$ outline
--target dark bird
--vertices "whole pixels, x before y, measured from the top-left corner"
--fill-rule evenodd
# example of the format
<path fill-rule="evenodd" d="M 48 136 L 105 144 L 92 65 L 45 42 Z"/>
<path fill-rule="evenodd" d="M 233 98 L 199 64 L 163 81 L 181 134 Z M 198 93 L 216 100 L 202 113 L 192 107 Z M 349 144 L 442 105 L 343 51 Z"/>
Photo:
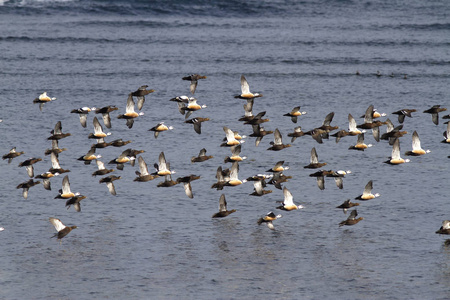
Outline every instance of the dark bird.
<path fill-rule="evenodd" d="M 107 187 L 109 191 L 112 195 L 116 195 L 116 192 L 115 187 L 113 181 L 121 179 L 121 176 L 109 175 L 109 176 L 102 178 L 99 181 L 99 183 L 106 183 Z"/>
<path fill-rule="evenodd" d="M 85 199 L 87 197 L 83 195 L 78 195 L 76 196 L 75 196 L 66 201 L 65 207 L 66 206 L 68 210 L 72 204 L 74 208 L 77 212 L 79 212 L 81 211 L 81 200 Z"/>
<path fill-rule="evenodd" d="M 281 190 L 282 188 L 281 183 L 289 181 L 287 180 L 292 178 L 292 176 L 285 176 L 282 172 L 276 172 L 268 183 L 269 184 L 273 184 L 276 188 Z"/>
<path fill-rule="evenodd" d="M 215 213 L 212 217 L 213 218 L 222 218 L 227 216 L 231 214 L 232 213 L 236 212 L 236 209 L 231 210 L 227 210 L 227 204 L 225 196 L 225 194 L 223 194 L 220 196 L 219 203 L 219 212 Z"/>
<path fill-rule="evenodd" d="M 20 163 L 19 162 L 19 167 L 26 167 L 27 173 L 30 178 L 33 178 L 34 176 L 34 169 L 33 165 L 38 162 L 43 160 L 40 158 L 31 158 L 29 159 L 24 161 Z"/>
<path fill-rule="evenodd" d="M 130 143 L 132 142 L 130 140 L 126 141 L 123 141 L 122 139 L 119 139 L 112 141 L 110 144 L 115 147 L 121 147 Z"/>
<path fill-rule="evenodd" d="M 96 176 L 100 175 L 101 176 L 105 175 L 114 171 L 114 169 L 107 169 L 105 168 L 105 164 L 101 161 L 97 159 L 96 162 L 98 169 L 98 170 L 92 173 L 92 176 Z"/>
<path fill-rule="evenodd" d="M 244 111 L 244 116 L 243 116 L 237 120 L 239 121 L 243 121 L 244 122 L 252 120 L 254 118 L 253 111 L 254 98 L 249 98 L 248 100 L 247 98 L 247 103 L 243 105 Z"/>
<path fill-rule="evenodd" d="M 144 104 L 145 100 L 145 96 L 156 91 L 152 89 L 148 90 L 147 91 L 148 85 L 143 85 L 137 90 L 131 93 L 131 95 L 137 98 L 137 106 L 138 110 L 141 110 Z"/>
<path fill-rule="evenodd" d="M 392 113 L 398 115 L 398 119 L 399 123 L 403 123 L 405 119 L 406 116 L 411 118 L 412 116 L 412 112 L 416 112 L 416 109 L 401 109 L 403 110 L 396 111 Z"/>
<path fill-rule="evenodd" d="M 8 164 L 10 164 L 13 158 L 17 157 L 25 153 L 23 151 L 19 152 L 16 151 L 16 147 L 13 147 L 8 153 L 2 156 L 2 158 L 3 160 L 8 159 Z"/>
<path fill-rule="evenodd" d="M 279 151 L 285 148 L 291 147 L 291 144 L 283 144 L 282 140 L 282 136 L 278 128 L 276 128 L 274 134 L 274 141 L 269 144 L 273 145 L 266 150 Z"/>
<path fill-rule="evenodd" d="M 92 146 L 90 147 L 97 148 L 105 148 L 111 145 L 113 143 L 109 143 L 105 142 L 104 138 L 100 138 L 96 140 L 98 141 L 97 142 L 96 144 L 92 144 Z"/>
<path fill-rule="evenodd" d="M 193 94 L 195 93 L 198 82 L 198 80 L 202 79 L 206 79 L 207 77 L 208 76 L 204 76 L 197 74 L 191 74 L 191 75 L 183 77 L 182 76 L 182 80 L 185 80 L 190 81 L 190 90 L 191 94 Z"/>
<path fill-rule="evenodd" d="M 326 176 L 327 177 L 331 177 L 335 179 L 336 186 L 340 189 L 343 189 L 343 179 L 345 176 L 346 175 L 351 173 L 350 169 L 346 171 L 342 170 L 337 170 L 339 171 L 332 171 L 327 173 Z"/>
<path fill-rule="evenodd" d="M 265 118 L 267 119 L 263 119 L 263 117 L 266 113 L 266 111 L 264 111 L 259 113 L 250 120 L 244 122 L 244 124 L 249 125 L 256 125 L 271 121 L 269 120 L 271 119 Z"/>
<path fill-rule="evenodd" d="M 256 148 L 260 143 L 264 136 L 268 135 L 273 133 L 273 131 L 266 131 L 263 126 L 262 128 L 259 124 L 255 124 L 257 125 L 252 125 L 252 127 L 253 133 L 248 136 L 252 137 L 256 137 L 255 144 Z"/>
<path fill-rule="evenodd" d="M 71 226 L 69 227 L 64 225 L 60 220 L 56 218 L 50 217 L 49 220 L 53 225 L 57 231 L 57 233 L 53 236 L 51 237 L 57 237 L 57 239 L 61 241 L 62 238 L 69 234 L 72 230 L 77 228 L 77 226 Z"/>
<path fill-rule="evenodd" d="M 185 123 L 192 124 L 193 124 L 195 132 L 198 134 L 201 134 L 201 126 L 202 122 L 205 122 L 211 120 L 208 118 L 203 118 L 197 117 L 199 118 L 195 118 L 188 120 L 186 120 Z"/>
<path fill-rule="evenodd" d="M 104 125 L 108 128 L 111 128 L 111 122 L 110 113 L 118 109 L 116 106 L 112 105 L 108 106 L 106 106 L 99 109 L 96 109 L 95 112 L 97 114 L 101 112 Z"/>
<path fill-rule="evenodd" d="M 67 150 L 67 148 L 59 148 L 58 142 L 59 141 L 55 139 L 53 140 L 52 141 L 52 145 L 51 149 L 46 149 L 45 154 L 46 155 L 51 155 L 49 154 L 53 153 L 57 155 L 62 152 Z"/>
<path fill-rule="evenodd" d="M 304 168 L 313 169 L 319 168 L 326 165 L 328 163 L 319 163 L 318 158 L 318 156 L 315 147 L 313 147 L 311 151 L 310 158 L 310 164 L 305 166 L 304 167 Z"/>
<path fill-rule="evenodd" d="M 301 126 L 298 126 L 294 128 L 294 132 L 290 133 L 288 133 L 287 137 L 292 137 L 291 142 L 292 143 L 299 137 L 304 136 L 305 134 L 305 132 L 303 132 Z"/>
<path fill-rule="evenodd" d="M 395 139 L 401 137 L 406 134 L 407 134 L 407 131 L 401 131 L 403 127 L 403 125 L 400 125 L 396 127 L 394 127 L 394 125 L 390 119 L 387 119 L 386 122 L 387 127 L 386 132 L 387 133 L 382 134 L 381 137 L 382 140 L 389 140 L 389 144 L 392 145 L 395 141 Z"/>
<path fill-rule="evenodd" d="M 319 129 L 324 131 L 328 133 L 331 131 L 335 130 L 339 128 L 338 126 L 331 126 L 331 123 L 334 117 L 335 112 L 330 112 L 325 118 L 323 122 L 322 126 L 314 129 Z"/>
<path fill-rule="evenodd" d="M 42 183 L 39 181 L 33 181 L 33 179 L 28 180 L 30 181 L 24 182 L 20 184 L 15 188 L 19 189 L 22 188 L 23 190 L 22 194 L 25 200 L 28 196 L 29 187 L 30 188 L 36 185 Z"/>
<path fill-rule="evenodd" d="M 211 188 L 215 188 L 218 190 L 222 190 L 223 188 L 230 179 L 230 170 L 228 169 L 223 170 L 221 166 L 219 166 L 216 172 L 216 176 L 217 182 L 212 185 Z"/>
<path fill-rule="evenodd" d="M 200 179 L 200 176 L 195 175 L 191 174 L 192 175 L 177 178 L 176 182 L 179 184 L 179 183 L 183 183 L 183 186 L 186 194 L 190 199 L 194 198 L 192 190 L 191 181 L 192 181 Z"/>
<path fill-rule="evenodd" d="M 353 136 L 358 135 L 365 132 L 365 130 L 361 131 L 357 128 L 357 125 L 356 121 L 350 113 L 348 116 L 349 126 L 349 127 L 348 131 L 344 130 L 341 130 L 330 136 L 336 137 L 336 143 L 338 143 L 342 137 L 349 136 L 347 135 Z"/>
<path fill-rule="evenodd" d="M 139 170 L 141 171 L 136 171 L 135 173 L 138 177 L 135 178 L 134 181 L 145 182 L 152 180 L 159 177 L 157 174 L 153 175 L 148 172 L 148 168 L 146 163 L 142 157 L 140 156 L 139 155 L 138 160 Z"/>
<path fill-rule="evenodd" d="M 206 155 L 207 150 L 204 148 L 202 148 L 199 153 L 199 155 L 195 157 L 195 156 L 191 158 L 191 161 L 192 163 L 197 162 L 202 162 L 207 160 L 213 158 L 213 156 L 209 155 L 210 156 Z"/>
<path fill-rule="evenodd" d="M 157 184 L 157 187 L 171 187 L 178 184 L 178 182 L 173 180 L 172 179 L 171 174 L 167 174 L 169 175 L 165 175 L 165 179 L 164 181 Z"/>
<path fill-rule="evenodd" d="M 254 191 L 249 195 L 256 196 L 262 196 L 266 194 L 272 193 L 272 191 L 270 190 L 264 190 L 264 187 L 266 187 L 266 179 L 271 178 L 274 176 L 272 175 L 257 175 L 255 176 L 254 176 L 247 178 L 247 181 L 252 181 L 254 185 Z"/>
<path fill-rule="evenodd" d="M 339 223 L 339 227 L 346 225 L 348 226 L 357 224 L 359 221 L 363 220 L 363 217 L 356 218 L 358 215 L 357 210 L 355 209 L 353 210 L 352 210 L 349 217 L 345 220 Z"/>
<path fill-rule="evenodd" d="M 346 200 L 340 205 L 335 208 L 343 209 L 344 213 L 346 213 L 348 209 L 354 206 L 359 206 L 359 203 L 354 203 L 349 200 L 351 199 L 348 199 Z"/>
<path fill-rule="evenodd" d="M 445 108 L 441 108 L 440 105 L 434 105 L 434 106 L 422 112 L 424 113 L 428 113 L 432 115 L 432 120 L 435 125 L 438 125 L 439 123 L 439 116 L 438 114 L 443 111 L 444 111 L 448 110 Z"/>
<path fill-rule="evenodd" d="M 52 167 L 48 171 L 54 174 L 58 173 L 60 174 L 68 172 L 70 172 L 70 170 L 62 169 L 59 163 L 58 155 L 53 152 L 51 152 L 51 159 Z"/>
<path fill-rule="evenodd" d="M 356 126 L 358 127 L 356 128 L 365 129 L 372 129 L 372 132 L 375 139 L 378 142 L 380 138 L 379 129 L 379 127 L 387 123 L 379 121 L 374 121 L 373 118 L 373 113 L 374 109 L 372 104 L 367 109 L 365 114 L 364 117 L 364 123 Z"/>
<path fill-rule="evenodd" d="M 58 121 L 55 126 L 54 128 L 55 129 L 50 132 L 53 135 L 49 137 L 48 136 L 48 140 L 58 140 L 72 135 L 69 133 L 62 133 L 62 128 L 61 121 Z"/>
<path fill-rule="evenodd" d="M 317 184 L 320 190 L 324 190 L 325 188 L 325 176 L 326 176 L 334 171 L 330 170 L 321 170 L 319 171 L 318 171 L 309 175 L 311 177 L 316 177 Z"/>

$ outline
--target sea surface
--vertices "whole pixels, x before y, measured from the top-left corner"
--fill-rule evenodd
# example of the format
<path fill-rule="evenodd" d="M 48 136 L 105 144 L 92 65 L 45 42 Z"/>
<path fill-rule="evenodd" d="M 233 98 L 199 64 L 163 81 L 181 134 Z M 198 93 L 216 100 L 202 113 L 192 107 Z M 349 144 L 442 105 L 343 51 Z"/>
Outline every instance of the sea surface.
<path fill-rule="evenodd" d="M 445 236 L 435 234 L 444 220 L 449 219 L 450 145 L 442 143 L 447 112 L 441 112 L 438 126 L 423 111 L 434 105 L 450 108 L 450 2 L 412 0 L 252 1 L 123 1 L 89 0 L 85 1 L 0 0 L 0 155 L 6 154 L 13 147 L 26 153 L 9 163 L 0 160 L 0 226 L 6 229 L 0 233 L 0 299 L 450 299 L 450 247 Z M 218 167 L 231 168 L 223 159 L 232 153 L 228 147 L 221 147 L 225 126 L 247 136 L 253 132 L 251 126 L 239 121 L 246 101 L 233 97 L 240 94 L 240 75 L 247 77 L 251 91 L 264 94 L 254 100 L 253 113 L 266 112 L 265 130 L 280 129 L 284 143 L 291 143 L 287 134 L 300 125 L 304 132 L 320 126 L 328 112 L 336 113 L 331 124 L 347 130 L 349 112 L 359 123 L 370 104 L 397 126 L 395 111 L 406 108 L 418 110 L 403 123 L 407 134 L 401 138 L 401 154 L 411 149 L 411 133 L 417 130 L 423 147 L 432 152 L 395 167 L 385 163 L 393 148 L 385 141 L 376 142 L 369 129 L 365 136 L 366 143 L 374 145 L 364 152 L 347 149 L 356 143 L 356 137 L 345 137 L 337 144 L 332 136 L 321 145 L 309 136 L 300 137 L 283 151 L 268 151 L 273 135 L 266 136 L 257 148 L 253 137 L 246 137 L 240 154 L 248 158 L 240 163 L 239 179 L 266 172 L 280 160 L 291 168 L 283 173 L 293 178 L 283 184 L 304 209 L 288 212 L 275 209 L 283 199 L 283 192 L 272 185 L 266 187 L 274 192 L 254 198 L 252 182 L 221 190 L 211 189 Z M 88 115 L 88 126 L 84 129 L 71 110 L 86 106 L 98 108 L 114 104 L 120 109 L 111 113 L 112 127 L 106 142 L 121 138 L 133 142 L 121 148 L 111 147 L 96 150 L 106 164 L 128 148 L 146 151 L 141 154 L 152 173 L 162 151 L 177 177 L 195 174 L 202 177 L 192 183 L 194 198 L 189 200 L 182 186 L 156 187 L 163 177 L 146 183 L 133 181 L 138 164 L 115 171 L 117 196 L 112 196 L 100 178 L 91 176 L 97 164 L 86 165 L 76 159 L 87 152 L 95 141 L 86 137 L 93 131 L 94 112 Z M 30 157 L 43 158 L 35 166 L 35 175 L 49 170 L 51 161 L 43 152 L 52 145 L 48 138 L 57 121 L 62 121 L 62 131 L 72 134 L 58 143 L 67 150 L 59 155 L 60 166 L 71 171 L 51 179 L 51 192 L 39 185 L 31 188 L 27 200 L 16 186 L 29 179 L 25 169 L 17 165 Z M 191 116 L 209 118 L 198 135 L 170 98 L 189 94 L 189 82 L 180 78 L 195 73 L 208 76 L 198 82 L 195 98 L 207 107 Z M 368 180 L 373 180 L 373 192 L 382 195 L 357 207 L 358 216 L 365 218 L 355 226 L 337 226 L 350 215 L 334 207 L 361 194 Z M 128 94 L 143 85 L 156 91 L 147 97 L 141 115 L 130 130 L 117 116 L 124 113 Z M 338 189 L 332 178 L 325 178 L 325 190 L 320 190 L 311 174 L 317 170 L 305 169 L 314 146 L 325 170 L 352 170 L 344 179 L 344 189 Z M 65 208 L 65 200 L 55 198 L 67 173 L 72 191 L 85 195 L 81 212 Z M 58 217 L 66 226 L 79 226 L 60 242 L 50 238 L 56 231 L 47 218 Z M 229 208 L 238 210 L 224 219 L 212 219 L 223 193 Z M 273 222 L 275 231 L 256 220 L 271 211 L 284 216 Z M 33 100 L 45 91 L 58 99 L 44 105 L 42 112 Z M 213 158 L 200 164 L 189 161 L 204 147 Z M 286 114 L 298 105 L 306 112 L 295 125 Z M 161 122 L 174 128 L 155 137 L 149 129 Z"/>

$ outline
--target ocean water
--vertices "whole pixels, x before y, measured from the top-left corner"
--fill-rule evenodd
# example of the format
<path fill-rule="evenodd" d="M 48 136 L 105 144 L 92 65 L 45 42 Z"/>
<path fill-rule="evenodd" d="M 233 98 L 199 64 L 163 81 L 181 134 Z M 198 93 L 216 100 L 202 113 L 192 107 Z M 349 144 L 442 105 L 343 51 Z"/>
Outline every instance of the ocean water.
<path fill-rule="evenodd" d="M 434 125 L 429 115 L 422 112 L 435 104 L 449 108 L 450 24 L 450 3 L 446 1 L 221 1 L 0 1 L 0 134 L 2 156 L 14 147 L 26 154 L 0 165 L 0 226 L 6 229 L 0 233 L 0 299 L 249 299 L 262 298 L 291 299 L 448 299 L 450 295 L 450 246 L 445 237 L 434 233 L 449 216 L 450 147 L 442 143 L 445 118 Z M 360 117 L 371 103 L 397 126 L 397 116 L 390 113 L 409 107 L 417 110 L 403 125 L 408 134 L 401 138 L 401 154 L 411 149 L 411 134 L 415 129 L 420 135 L 422 147 L 432 152 L 397 167 L 385 164 L 393 148 L 385 141 L 376 142 L 368 131 L 365 142 L 374 145 L 364 152 L 348 150 L 357 137 L 345 137 L 337 144 L 332 137 L 320 145 L 308 135 L 297 139 L 290 147 L 278 152 L 266 151 L 274 135 L 265 136 L 258 148 L 250 136 L 242 146 L 241 179 L 266 171 L 282 159 L 291 168 L 284 173 L 293 178 L 283 184 L 305 209 L 287 212 L 274 209 L 283 198 L 282 191 L 269 184 L 270 194 L 254 198 L 252 182 L 218 191 L 210 188 L 218 167 L 232 167 L 222 159 L 231 154 L 229 148 L 221 147 L 225 126 L 248 136 L 253 129 L 239 121 L 245 101 L 233 97 L 240 93 L 240 75 L 245 74 L 252 91 L 264 94 L 254 100 L 253 113 L 265 111 L 270 121 L 262 125 L 268 130 L 280 129 L 285 144 L 291 140 L 286 136 L 298 125 L 305 131 L 321 126 L 326 114 L 335 112 L 332 124 L 347 130 L 349 112 L 362 124 Z M 128 147 L 146 151 L 141 154 L 151 170 L 162 150 L 175 173 L 173 179 L 193 173 L 202 177 L 192 183 L 194 198 L 189 200 L 180 184 L 170 188 L 156 187 L 162 177 L 146 183 L 134 182 L 136 167 L 126 164 L 124 170 L 111 173 L 123 177 L 115 182 L 117 196 L 112 196 L 91 174 L 97 169 L 95 164 L 85 165 L 76 159 L 88 152 L 93 140 L 86 138 L 93 130 L 93 112 L 88 115 L 88 128 L 82 128 L 77 115 L 69 112 L 82 106 L 99 107 L 115 104 L 120 110 L 113 112 L 111 134 L 105 141 L 121 138 L 133 142 L 121 148 L 110 147 L 97 150 L 106 164 Z M 52 164 L 44 152 L 52 144 L 47 139 L 58 120 L 71 136 L 58 143 L 69 150 L 58 155 L 61 166 L 72 171 L 53 178 L 51 192 L 39 185 L 31 188 L 26 201 L 16 186 L 30 178 L 18 164 L 31 157 L 43 158 L 35 166 L 35 175 L 47 171 Z M 189 94 L 189 82 L 180 79 L 194 72 L 208 77 L 199 81 L 195 97 L 208 107 L 191 115 L 212 119 L 202 124 L 202 134 L 196 134 L 169 98 Z M 307 166 L 313 146 L 327 170 L 350 170 L 340 191 L 329 177 L 321 191 Z M 334 207 L 361 194 L 369 179 L 380 196 L 357 207 L 361 222 L 354 226 L 337 226 L 349 216 Z M 125 112 L 127 95 L 143 84 L 156 91 L 146 97 L 143 113 L 130 129 L 117 116 Z M 85 195 L 80 213 L 65 208 L 64 200 L 55 199 L 65 174 L 69 175 L 72 191 Z M 47 218 L 59 217 L 66 226 L 79 226 L 60 242 L 50 238 L 56 231 Z M 238 211 L 223 219 L 212 219 L 221 194 L 225 194 L 229 208 Z M 275 231 L 257 223 L 257 219 L 272 210 L 284 216 L 274 222 Z M 57 100 L 44 105 L 42 113 L 32 100 L 45 91 Z M 306 113 L 296 124 L 283 115 L 299 104 Z M 149 129 L 161 121 L 175 128 L 155 138 Z M 189 162 L 203 147 L 215 158 L 199 164 Z"/>

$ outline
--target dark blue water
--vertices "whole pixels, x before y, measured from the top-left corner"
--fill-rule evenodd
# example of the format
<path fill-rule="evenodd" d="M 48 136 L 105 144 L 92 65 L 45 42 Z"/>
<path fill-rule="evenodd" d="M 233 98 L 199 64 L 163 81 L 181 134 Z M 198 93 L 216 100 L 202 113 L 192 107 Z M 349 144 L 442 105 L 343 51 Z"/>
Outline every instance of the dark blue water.
<path fill-rule="evenodd" d="M 0 225 L 6 229 L 0 233 L 0 299 L 140 299 L 153 298 L 254 299 L 258 297 L 284 299 L 449 299 L 450 250 L 445 237 L 434 234 L 448 215 L 449 146 L 442 143 L 445 119 L 436 126 L 423 111 L 436 104 L 449 108 L 450 34 L 449 2 L 443 1 L 170 1 L 0 1 L 0 120 L 1 155 L 15 146 L 26 154 L 0 165 Z M 270 121 L 263 126 L 268 130 L 280 129 L 285 143 L 291 140 L 286 136 L 298 125 L 305 131 L 321 126 L 326 114 L 336 112 L 332 124 L 347 130 L 349 112 L 362 124 L 360 117 L 371 103 L 398 126 L 395 111 L 405 108 L 418 109 L 403 125 L 408 134 L 401 138 L 401 154 L 411 149 L 411 133 L 417 130 L 424 148 L 432 152 L 398 167 L 384 164 L 392 152 L 386 141 L 375 142 L 369 130 L 365 141 L 374 145 L 364 152 L 348 150 L 357 137 L 344 137 L 337 145 L 332 138 L 319 145 L 309 136 L 298 138 L 291 147 L 278 152 L 266 151 L 273 136 L 266 136 L 257 148 L 253 138 L 246 138 L 241 154 L 249 158 L 240 164 L 240 179 L 266 171 L 282 159 L 291 167 L 285 174 L 294 177 L 284 184 L 304 210 L 284 212 L 275 209 L 284 193 L 269 184 L 273 193 L 260 197 L 248 196 L 254 190 L 251 182 L 219 191 L 210 189 L 218 166 L 232 167 L 222 161 L 231 151 L 221 146 L 225 126 L 249 136 L 252 127 L 239 122 L 245 101 L 233 97 L 240 92 L 240 75 L 245 74 L 251 90 L 265 95 L 255 100 L 253 112 L 265 111 Z M 125 165 L 124 171 L 114 171 L 123 178 L 115 182 L 117 196 L 110 195 L 105 185 L 90 175 L 98 168 L 76 160 L 90 149 L 93 113 L 88 114 L 88 128 L 82 128 L 77 115 L 69 111 L 83 106 L 115 105 L 120 109 L 112 114 L 111 136 L 105 141 L 121 138 L 133 142 L 122 148 L 109 147 L 97 151 L 107 163 L 128 147 L 145 150 L 142 155 L 151 170 L 162 150 L 175 172 L 173 179 L 193 173 L 202 177 L 192 183 L 194 199 L 187 198 L 181 185 L 168 188 L 157 187 L 162 177 L 146 183 L 134 182 L 136 167 Z M 63 131 L 73 134 L 58 144 L 69 149 L 58 156 L 62 167 L 70 170 L 71 190 L 86 195 L 80 213 L 65 208 L 64 200 L 55 199 L 64 175 L 52 179 L 52 192 L 35 185 L 25 201 L 16 186 L 29 179 L 25 170 L 17 165 L 32 156 L 44 159 L 35 165 L 35 175 L 47 171 L 51 164 L 44 152 L 52 144 L 47 139 L 57 121 L 62 121 Z M 208 107 L 192 116 L 211 118 L 202 125 L 202 135 L 196 134 L 169 98 L 189 94 L 189 82 L 180 79 L 195 72 L 209 77 L 199 82 L 195 97 Z M 327 162 L 325 169 L 353 171 L 344 180 L 344 188 L 340 191 L 329 177 L 321 191 L 307 166 L 311 148 L 316 147 L 320 161 Z M 355 226 L 337 227 L 347 216 L 334 207 L 361 194 L 367 181 L 374 181 L 374 189 L 381 197 L 361 203 L 357 212 L 365 219 Z M 116 116 L 125 112 L 127 94 L 145 84 L 156 91 L 148 96 L 141 115 L 130 129 Z M 79 226 L 59 243 L 51 238 L 55 231 L 47 218 L 58 217 L 67 225 Z M 221 193 L 225 193 L 229 208 L 238 211 L 222 220 L 213 219 Z M 275 231 L 255 222 L 272 209 L 284 217 L 274 222 Z M 58 100 L 45 104 L 42 112 L 31 101 L 45 91 Z M 296 124 L 283 115 L 299 104 L 306 113 Z M 174 128 L 155 139 L 149 129 L 162 121 Z M 215 158 L 202 163 L 189 162 L 203 147 Z"/>

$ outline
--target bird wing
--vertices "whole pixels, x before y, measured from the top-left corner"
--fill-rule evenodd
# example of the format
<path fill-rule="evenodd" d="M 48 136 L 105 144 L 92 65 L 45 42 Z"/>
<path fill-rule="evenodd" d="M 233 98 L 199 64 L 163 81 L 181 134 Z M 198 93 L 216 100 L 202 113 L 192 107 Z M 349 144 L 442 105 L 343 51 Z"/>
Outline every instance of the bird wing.
<path fill-rule="evenodd" d="M 315 147 L 313 147 L 311 151 L 310 163 L 313 164 L 317 164 L 318 162 L 318 157 Z"/>
<path fill-rule="evenodd" d="M 374 109 L 373 105 L 370 105 L 367 109 L 365 113 L 364 120 L 365 123 L 372 123 L 373 121 L 373 109 Z"/>
<path fill-rule="evenodd" d="M 391 159 L 400 159 L 400 141 L 397 137 L 394 142 L 391 157 Z"/>
<path fill-rule="evenodd" d="M 358 135 L 357 140 L 357 145 L 361 145 L 364 144 L 364 133 L 362 133 Z"/>
<path fill-rule="evenodd" d="M 349 125 L 349 129 L 350 133 L 352 131 L 356 131 L 357 129 L 356 125 L 357 127 L 356 121 L 350 113 L 348 116 Z"/>
<path fill-rule="evenodd" d="M 240 78 L 241 84 L 241 93 L 244 94 L 248 94 L 250 93 L 249 86 L 249 85 L 244 75 L 241 75 L 241 80 Z"/>
<path fill-rule="evenodd" d="M 126 113 L 130 113 L 135 112 L 134 109 L 135 103 L 133 99 L 131 92 L 128 96 L 126 107 Z"/>
<path fill-rule="evenodd" d="M 161 152 L 159 156 L 159 160 L 158 169 L 159 171 L 163 170 L 167 170 L 168 169 L 165 157 L 164 152 Z"/>
<path fill-rule="evenodd" d="M 202 148 L 199 153 L 200 158 L 202 156 L 206 156 L 206 154 L 207 150 L 204 148 Z"/>
<path fill-rule="evenodd" d="M 51 152 L 51 158 L 52 168 L 55 169 L 61 169 L 57 155 L 53 152 Z"/>
<path fill-rule="evenodd" d="M 97 118 L 98 117 L 94 117 L 93 121 L 94 129 L 95 134 L 99 134 L 103 133 L 103 131 L 102 127 Z"/>
<path fill-rule="evenodd" d="M 235 138 L 234 132 L 230 129 L 228 127 L 224 126 L 223 129 L 226 134 L 227 141 L 229 142 L 237 140 Z"/>
<path fill-rule="evenodd" d="M 57 134 L 61 134 L 62 132 L 62 128 L 61 121 L 58 121 L 55 126 L 53 134 L 55 135 Z"/>
<path fill-rule="evenodd" d="M 241 152 L 241 146 L 240 144 L 232 147 L 231 148 L 232 156 L 239 156 L 239 155 Z"/>
<path fill-rule="evenodd" d="M 70 186 L 69 178 L 67 174 L 63 179 L 62 184 L 62 194 L 67 194 L 71 193 Z"/>
<path fill-rule="evenodd" d="M 106 184 L 109 191 L 112 195 L 116 195 L 115 187 L 113 183 L 114 182 L 107 182 Z"/>
<path fill-rule="evenodd" d="M 231 169 L 230 176 L 230 180 L 238 180 L 239 165 L 238 162 L 233 162 Z"/>
<path fill-rule="evenodd" d="M 138 162 L 141 176 L 148 175 L 149 173 L 148 174 L 148 169 L 147 165 L 144 160 L 140 155 L 138 158 Z"/>
<path fill-rule="evenodd" d="M 293 197 L 290 191 L 285 187 L 283 189 L 284 198 L 283 205 L 287 206 L 295 204 L 293 202 Z"/>
<path fill-rule="evenodd" d="M 373 186 L 373 183 L 371 179 L 366 185 L 363 192 L 364 195 L 371 194 Z"/>
<path fill-rule="evenodd" d="M 282 137 L 280 132 L 277 127 L 274 133 L 274 144 L 277 145 L 282 145 Z"/>
<path fill-rule="evenodd" d="M 418 133 L 415 131 L 414 130 L 412 137 L 412 149 L 415 150 L 419 150 L 421 149 L 421 145 Z"/>
<path fill-rule="evenodd" d="M 197 80 L 191 80 L 190 86 L 190 90 L 191 94 L 194 94 L 197 86 L 198 82 Z"/>
<path fill-rule="evenodd" d="M 184 182 L 183 185 L 185 192 L 188 197 L 192 199 L 193 198 L 193 194 L 192 189 L 190 182 Z"/>
<path fill-rule="evenodd" d="M 328 114 L 325 118 L 323 122 L 323 126 L 330 126 L 331 121 L 332 121 L 334 116 L 334 112 L 332 112 Z"/>
<path fill-rule="evenodd" d="M 219 210 L 220 212 L 224 212 L 227 211 L 227 204 L 225 196 L 225 194 L 223 194 L 220 196 L 219 203 Z"/>
<path fill-rule="evenodd" d="M 354 220 L 358 214 L 356 209 L 354 210 L 352 210 L 348 218 L 348 220 Z"/>
<path fill-rule="evenodd" d="M 60 221 L 61 220 L 56 218 L 50 217 L 49 220 L 53 225 L 58 232 L 59 232 L 65 228 L 67 227 Z"/>

